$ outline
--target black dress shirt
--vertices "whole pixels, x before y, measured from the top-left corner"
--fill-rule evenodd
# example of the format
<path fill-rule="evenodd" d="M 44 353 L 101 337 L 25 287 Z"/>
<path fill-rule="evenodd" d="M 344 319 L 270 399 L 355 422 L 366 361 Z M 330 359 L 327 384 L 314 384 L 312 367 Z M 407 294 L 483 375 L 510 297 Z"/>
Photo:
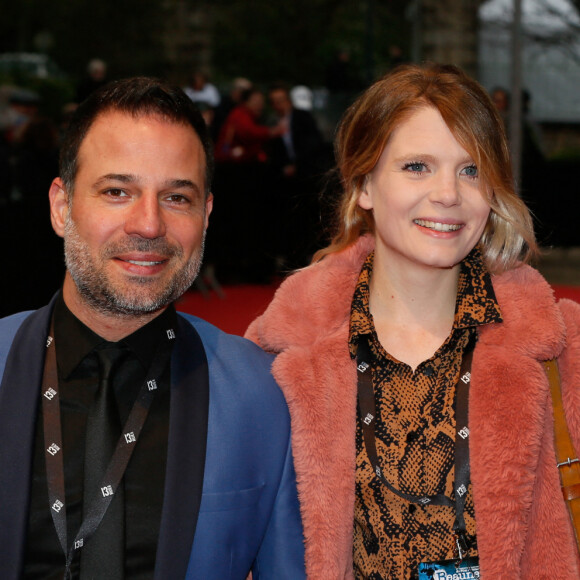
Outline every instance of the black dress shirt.
<path fill-rule="evenodd" d="M 54 318 L 54 330 L 60 395 L 67 518 L 67 537 L 70 545 L 81 524 L 83 495 L 83 474 L 86 420 L 98 386 L 99 372 L 95 349 L 107 342 L 72 315 L 60 295 L 55 305 Z M 125 503 L 125 579 L 130 580 L 142 580 L 153 578 L 163 499 L 168 437 L 170 389 L 170 368 L 169 360 L 158 383 L 158 388 L 149 413 L 123 479 Z M 64 577 L 65 560 L 51 516 L 48 500 L 42 414 L 40 404 L 36 424 L 27 545 L 25 554 L 23 578 L 50 580 Z M 153 359 L 158 355 L 158 348 L 167 329 L 176 327 L 176 310 L 171 306 L 159 316 L 120 342 L 129 351 L 129 355 L 114 374 L 113 383 L 122 424 L 126 421 Z M 78 578 L 80 557 L 76 557 L 72 567 L 73 578 Z"/>

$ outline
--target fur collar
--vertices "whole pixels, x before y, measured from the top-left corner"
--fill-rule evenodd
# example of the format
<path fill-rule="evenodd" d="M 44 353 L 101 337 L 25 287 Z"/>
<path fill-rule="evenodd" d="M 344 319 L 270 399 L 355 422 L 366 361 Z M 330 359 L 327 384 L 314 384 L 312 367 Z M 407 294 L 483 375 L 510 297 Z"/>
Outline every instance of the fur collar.
<path fill-rule="evenodd" d="M 554 459 L 553 436 L 548 385 L 541 361 L 561 355 L 564 395 L 572 404 L 570 427 L 580 436 L 580 396 L 565 390 L 568 383 L 579 385 L 580 375 L 574 368 L 580 354 L 580 337 L 576 330 L 580 316 L 577 305 L 566 306 L 575 344 L 564 351 L 567 328 L 550 286 L 534 268 L 523 265 L 491 279 L 504 322 L 482 326 L 473 359 L 469 409 L 471 466 L 482 574 L 486 577 L 561 578 L 578 571 L 577 550 L 570 535 L 571 527 L 561 495 Z M 292 275 L 282 284 L 265 313 L 250 325 L 247 335 L 265 349 L 279 354 L 271 368 L 287 399 L 292 418 L 292 439 L 306 544 L 306 567 L 309 580 L 340 580 L 352 578 L 352 529 L 354 513 L 355 432 L 356 426 L 356 369 L 347 349 L 351 300 L 364 259 L 373 248 L 373 238 L 365 236 L 352 246 Z M 570 362 L 569 350 L 578 356 Z"/>
<path fill-rule="evenodd" d="M 341 252 L 327 257 L 320 262 L 297 272 L 286 280 L 278 290 L 266 312 L 252 324 L 247 334 L 256 338 L 266 350 L 279 353 L 293 346 L 308 346 L 336 332 L 344 331 L 344 325 L 348 325 L 352 297 L 363 261 L 374 247 L 373 237 L 367 235 L 360 238 L 358 242 Z M 492 278 L 495 292 L 505 324 L 486 329 L 484 340 L 497 343 L 507 343 L 537 359 L 548 359 L 558 355 L 563 348 L 565 331 L 560 312 L 555 302 L 552 289 L 537 271 L 525 264 L 513 270 Z"/>

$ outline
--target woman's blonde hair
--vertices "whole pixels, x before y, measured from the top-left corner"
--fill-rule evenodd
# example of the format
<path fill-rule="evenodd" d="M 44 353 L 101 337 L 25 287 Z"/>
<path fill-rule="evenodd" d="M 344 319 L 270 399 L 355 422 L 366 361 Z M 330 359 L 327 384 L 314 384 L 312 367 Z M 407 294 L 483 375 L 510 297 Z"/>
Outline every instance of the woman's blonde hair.
<path fill-rule="evenodd" d="M 357 203 L 366 178 L 376 165 L 387 142 L 394 130 L 420 108 L 430 105 L 438 110 L 457 141 L 472 157 L 489 194 L 491 210 L 480 244 L 487 266 L 491 272 L 498 273 L 514 267 L 518 260 L 527 261 L 537 250 L 530 212 L 515 192 L 507 139 L 503 123 L 486 91 L 477 82 L 452 65 L 425 64 L 421 65 L 403 65 L 381 79 L 364 92 L 345 113 L 339 125 L 335 143 L 335 153 L 343 191 L 338 210 L 337 230 L 330 245 L 315 254 L 314 262 L 355 242 L 363 233 L 374 233 L 374 219 L 372 211 L 362 209 Z"/>

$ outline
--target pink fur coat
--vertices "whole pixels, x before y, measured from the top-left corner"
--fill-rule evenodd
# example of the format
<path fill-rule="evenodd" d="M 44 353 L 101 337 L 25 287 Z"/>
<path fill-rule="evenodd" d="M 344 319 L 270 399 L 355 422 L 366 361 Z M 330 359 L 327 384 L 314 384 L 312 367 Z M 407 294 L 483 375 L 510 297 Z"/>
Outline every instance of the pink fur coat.
<path fill-rule="evenodd" d="M 548 382 L 541 361 L 558 356 L 567 418 L 576 449 L 580 448 L 580 305 L 565 300 L 556 305 L 551 288 L 538 272 L 526 265 L 492 279 L 504 322 L 483 327 L 474 353 L 470 392 L 471 468 L 482 578 L 559 579 L 580 577 L 580 564 L 569 517 L 561 493 L 553 443 L 553 423 Z M 352 553 L 355 471 L 356 372 L 348 351 L 349 314 L 353 293 L 364 259 L 372 249 L 372 238 L 364 237 L 351 247 L 287 278 L 264 314 L 252 323 L 246 335 L 270 352 L 278 353 L 272 371 L 284 392 L 292 415 L 293 447 L 306 543 L 306 569 L 309 580 L 341 580 L 353 578 Z"/>

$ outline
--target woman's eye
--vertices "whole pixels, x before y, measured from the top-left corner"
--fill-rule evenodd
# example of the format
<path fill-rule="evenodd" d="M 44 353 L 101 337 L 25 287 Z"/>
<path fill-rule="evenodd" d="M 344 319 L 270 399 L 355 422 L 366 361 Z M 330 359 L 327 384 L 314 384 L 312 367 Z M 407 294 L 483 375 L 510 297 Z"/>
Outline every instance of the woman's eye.
<path fill-rule="evenodd" d="M 413 172 L 421 172 L 425 171 L 426 167 L 424 163 L 420 162 L 413 162 L 405 165 L 404 168 L 405 170 Z"/>
<path fill-rule="evenodd" d="M 478 171 L 476 165 L 472 165 L 465 168 L 464 167 L 463 173 L 469 177 L 473 178 L 478 177 Z"/>

